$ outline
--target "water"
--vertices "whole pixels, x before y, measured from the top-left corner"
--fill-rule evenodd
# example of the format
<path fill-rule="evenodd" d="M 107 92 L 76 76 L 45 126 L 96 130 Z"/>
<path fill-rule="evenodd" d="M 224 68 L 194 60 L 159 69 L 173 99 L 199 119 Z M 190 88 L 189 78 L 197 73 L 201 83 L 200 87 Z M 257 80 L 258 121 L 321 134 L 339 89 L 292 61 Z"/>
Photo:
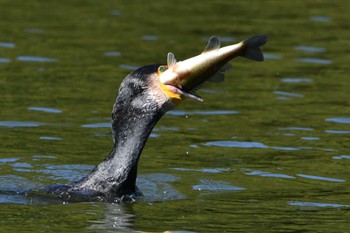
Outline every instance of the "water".
<path fill-rule="evenodd" d="M 76 4 L 71 1 L 45 1 L 33 2 L 2 1 L 0 9 L 0 200 L 0 232 L 7 232 L 241 232 L 347 232 L 350 226 L 349 189 L 350 149 L 349 145 L 350 125 L 349 93 L 350 85 L 347 69 L 350 59 L 347 53 L 349 30 L 345 30 L 350 19 L 348 0 L 332 4 L 323 0 L 289 1 L 178 1 L 175 8 L 173 2 L 147 1 L 86 1 L 82 4 Z M 206 43 L 203 39 L 213 35 L 219 35 L 225 45 L 258 33 L 268 34 L 269 42 L 264 48 L 267 60 L 259 63 L 239 58 L 233 62 L 234 69 L 228 72 L 225 83 L 210 83 L 197 93 L 204 98 L 205 102 L 187 101 L 163 117 L 154 130 L 143 152 L 139 166 L 138 185 L 145 195 L 137 203 L 121 205 L 108 203 L 68 203 L 49 198 L 14 195 L 15 192 L 44 185 L 71 182 L 85 175 L 108 154 L 112 146 L 110 127 L 110 114 L 117 90 L 123 77 L 139 66 L 151 63 L 166 63 L 166 53 L 172 51 L 180 61 L 202 52 Z"/>

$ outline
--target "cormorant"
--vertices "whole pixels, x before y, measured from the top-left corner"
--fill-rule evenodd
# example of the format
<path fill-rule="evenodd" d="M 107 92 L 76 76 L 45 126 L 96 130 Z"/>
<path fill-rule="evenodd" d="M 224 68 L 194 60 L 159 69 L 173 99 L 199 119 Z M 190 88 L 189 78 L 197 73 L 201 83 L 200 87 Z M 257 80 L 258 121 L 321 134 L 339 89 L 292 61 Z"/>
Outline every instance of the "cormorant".
<path fill-rule="evenodd" d="M 36 194 L 53 196 L 74 201 L 94 200 L 115 201 L 132 198 L 141 194 L 136 185 L 138 162 L 142 151 L 153 128 L 160 118 L 168 111 L 176 107 L 184 98 L 190 98 L 202 101 L 203 100 L 193 92 L 206 81 L 223 81 L 225 71 L 231 67 L 227 62 L 237 56 L 242 56 L 253 60 L 262 61 L 263 57 L 260 47 L 266 43 L 267 38 L 263 35 L 258 35 L 245 40 L 237 44 L 220 48 L 220 41 L 215 37 L 211 37 L 203 53 L 199 55 L 177 63 L 174 54 L 168 52 L 167 65 L 161 65 L 157 64 L 144 66 L 127 75 L 122 82 L 112 112 L 112 131 L 114 142 L 114 147 L 105 160 L 95 167 L 90 174 L 80 180 L 70 184 L 45 186 L 28 192 L 29 195 Z"/>

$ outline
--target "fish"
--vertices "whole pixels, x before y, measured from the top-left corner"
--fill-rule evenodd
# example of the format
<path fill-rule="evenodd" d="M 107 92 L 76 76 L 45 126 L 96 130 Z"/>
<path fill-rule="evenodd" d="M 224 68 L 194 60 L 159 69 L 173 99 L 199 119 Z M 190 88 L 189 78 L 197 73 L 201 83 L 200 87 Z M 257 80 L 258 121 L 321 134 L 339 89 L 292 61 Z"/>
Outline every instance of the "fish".
<path fill-rule="evenodd" d="M 167 55 L 167 65 L 161 66 L 159 68 L 159 82 L 164 85 L 173 92 L 186 97 L 200 101 L 203 101 L 203 98 L 193 93 L 198 89 L 207 81 L 216 82 L 222 82 L 225 78 L 225 72 L 231 69 L 232 65 L 228 63 L 232 59 L 239 56 L 247 58 L 256 61 L 263 61 L 264 57 L 260 47 L 264 45 L 267 41 L 267 35 L 256 35 L 240 42 L 229 46 L 221 47 L 221 43 L 217 36 L 211 36 L 203 52 L 200 54 L 182 61 L 177 61 L 174 54 L 170 51 Z"/>

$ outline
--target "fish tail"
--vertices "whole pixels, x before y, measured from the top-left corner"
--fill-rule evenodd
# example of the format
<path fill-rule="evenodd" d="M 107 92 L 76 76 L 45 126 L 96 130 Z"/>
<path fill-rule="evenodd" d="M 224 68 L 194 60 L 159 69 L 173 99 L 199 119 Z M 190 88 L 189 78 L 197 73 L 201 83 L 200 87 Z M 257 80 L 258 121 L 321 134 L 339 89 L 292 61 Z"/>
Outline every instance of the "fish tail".
<path fill-rule="evenodd" d="M 246 58 L 258 61 L 263 61 L 264 59 L 263 53 L 262 52 L 260 48 L 260 46 L 263 46 L 267 41 L 267 36 L 263 35 L 257 35 L 244 40 L 242 43 L 244 44 L 245 48 L 245 49 L 242 55 L 240 56 L 246 57 Z"/>

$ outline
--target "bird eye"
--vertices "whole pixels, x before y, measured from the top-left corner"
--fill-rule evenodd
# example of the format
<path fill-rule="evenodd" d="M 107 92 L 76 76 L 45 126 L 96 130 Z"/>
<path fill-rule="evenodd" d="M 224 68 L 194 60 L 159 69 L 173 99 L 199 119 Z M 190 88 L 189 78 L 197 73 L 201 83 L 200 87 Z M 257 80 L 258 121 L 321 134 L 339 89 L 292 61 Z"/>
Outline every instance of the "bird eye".
<path fill-rule="evenodd" d="M 167 70 L 167 66 L 163 65 L 158 68 L 158 73 L 162 73 L 166 71 Z"/>

